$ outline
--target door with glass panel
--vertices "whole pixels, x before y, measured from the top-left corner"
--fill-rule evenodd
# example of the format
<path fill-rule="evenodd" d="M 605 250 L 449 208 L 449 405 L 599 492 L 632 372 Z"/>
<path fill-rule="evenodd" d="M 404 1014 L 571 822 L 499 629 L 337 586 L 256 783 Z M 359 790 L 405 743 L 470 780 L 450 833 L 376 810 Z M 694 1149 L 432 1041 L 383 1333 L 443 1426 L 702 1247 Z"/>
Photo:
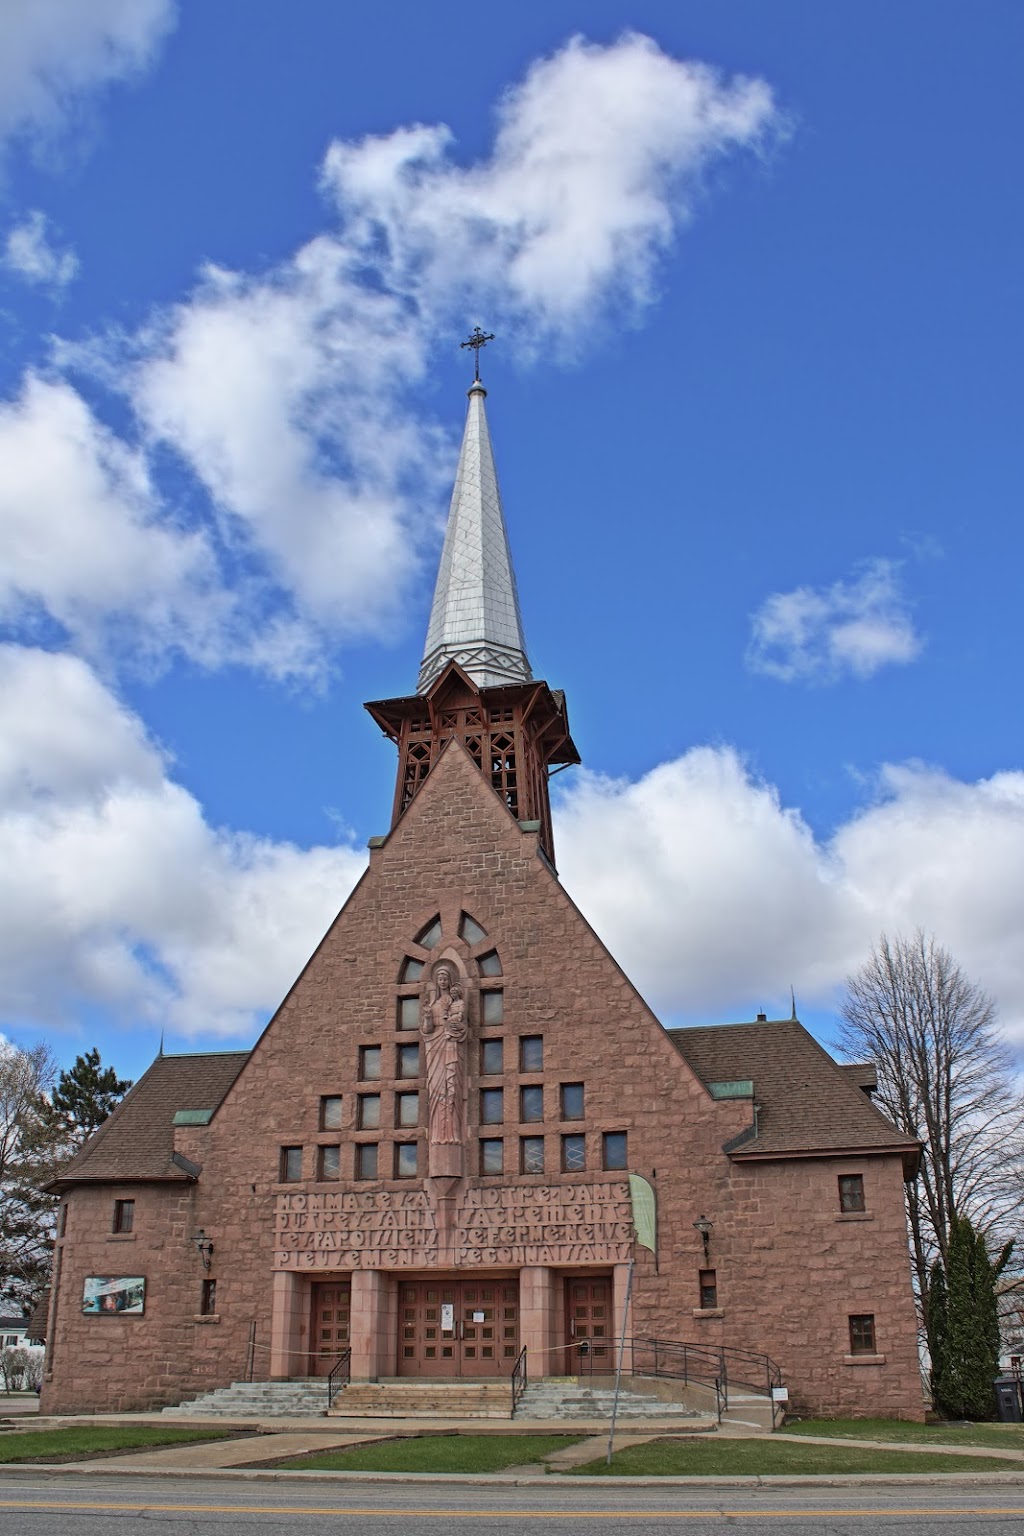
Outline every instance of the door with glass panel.
<path fill-rule="evenodd" d="M 613 1370 L 612 1284 L 610 1277 L 588 1278 L 573 1276 L 565 1280 L 566 1324 L 565 1372 L 570 1375 L 595 1373 L 604 1374 Z"/>
<path fill-rule="evenodd" d="M 509 1375 L 519 1352 L 519 1295 L 517 1279 L 467 1280 L 432 1279 L 399 1282 L 399 1327 L 398 1374 L 405 1376 L 472 1378 Z"/>
<path fill-rule="evenodd" d="M 350 1346 L 351 1281 L 314 1284 L 312 1301 L 311 1356 L 311 1374 L 327 1376 L 338 1362 L 340 1355 Z"/>

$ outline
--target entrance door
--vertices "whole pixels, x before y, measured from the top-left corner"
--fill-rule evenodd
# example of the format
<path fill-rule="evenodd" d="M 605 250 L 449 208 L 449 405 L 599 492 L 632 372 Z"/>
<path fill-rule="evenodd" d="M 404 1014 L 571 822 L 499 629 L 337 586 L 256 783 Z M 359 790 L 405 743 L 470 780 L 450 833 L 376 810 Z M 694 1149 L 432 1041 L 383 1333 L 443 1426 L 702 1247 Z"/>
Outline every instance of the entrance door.
<path fill-rule="evenodd" d="M 407 1376 L 472 1378 L 509 1375 L 519 1352 L 519 1280 L 432 1279 L 400 1282 L 398 1374 Z"/>
<path fill-rule="evenodd" d="M 613 1366 L 612 1280 L 608 1277 L 598 1278 L 569 1277 L 565 1283 L 566 1321 L 566 1373 L 570 1375 L 611 1372 Z"/>
<path fill-rule="evenodd" d="M 310 1370 L 313 1375 L 328 1375 L 338 1361 L 338 1357 L 350 1345 L 351 1281 L 326 1283 L 317 1283 L 313 1286 Z"/>

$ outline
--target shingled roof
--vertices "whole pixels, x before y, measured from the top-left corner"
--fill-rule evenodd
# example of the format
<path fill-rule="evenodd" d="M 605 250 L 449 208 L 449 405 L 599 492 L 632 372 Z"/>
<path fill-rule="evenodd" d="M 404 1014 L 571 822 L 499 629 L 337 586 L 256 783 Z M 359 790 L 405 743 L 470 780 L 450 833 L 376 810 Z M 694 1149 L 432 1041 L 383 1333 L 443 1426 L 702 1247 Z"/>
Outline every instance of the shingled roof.
<path fill-rule="evenodd" d="M 913 1170 L 920 1143 L 899 1130 L 871 1103 L 860 1084 L 868 1075 L 863 1066 L 847 1070 L 833 1059 L 796 1019 L 669 1030 L 672 1043 L 704 1083 L 752 1079 L 756 1107 L 756 1133 L 733 1142 L 730 1155 L 740 1158 L 839 1152 L 899 1151 Z"/>
<path fill-rule="evenodd" d="M 216 1110 L 248 1059 L 249 1051 L 159 1056 L 51 1186 L 55 1193 L 74 1183 L 130 1180 L 153 1181 L 194 1179 L 200 1170 L 185 1159 L 174 1157 L 173 1118 L 177 1110 L 188 1109 Z"/>

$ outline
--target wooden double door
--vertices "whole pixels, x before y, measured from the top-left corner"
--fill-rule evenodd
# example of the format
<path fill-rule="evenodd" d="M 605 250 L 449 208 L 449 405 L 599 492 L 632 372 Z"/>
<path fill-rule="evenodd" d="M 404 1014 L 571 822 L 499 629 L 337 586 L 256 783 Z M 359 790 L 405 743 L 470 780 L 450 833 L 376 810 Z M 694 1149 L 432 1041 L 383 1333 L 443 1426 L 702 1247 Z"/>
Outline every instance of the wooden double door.
<path fill-rule="evenodd" d="M 310 1374 L 328 1376 L 337 1363 L 340 1355 L 350 1346 L 351 1300 L 351 1282 L 347 1280 L 342 1282 L 316 1283 L 313 1288 L 312 1310 Z"/>
<path fill-rule="evenodd" d="M 610 1277 L 592 1278 L 570 1276 L 565 1281 L 565 1303 L 566 1375 L 605 1374 L 614 1369 L 614 1339 L 612 1281 Z"/>
<path fill-rule="evenodd" d="M 467 1278 L 441 1279 L 433 1278 L 399 1282 L 399 1304 L 398 1375 L 407 1376 L 472 1378 L 509 1375 L 519 1354 L 519 1286 L 517 1278 L 480 1280 Z"/>

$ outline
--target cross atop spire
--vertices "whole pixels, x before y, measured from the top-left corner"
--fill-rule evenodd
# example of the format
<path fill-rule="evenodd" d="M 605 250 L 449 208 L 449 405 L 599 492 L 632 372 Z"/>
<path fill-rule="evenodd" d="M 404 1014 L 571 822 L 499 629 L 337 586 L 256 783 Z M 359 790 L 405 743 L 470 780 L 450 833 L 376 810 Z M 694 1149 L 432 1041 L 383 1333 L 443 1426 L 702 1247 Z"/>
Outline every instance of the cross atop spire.
<path fill-rule="evenodd" d="M 468 391 L 469 406 L 417 689 L 423 694 L 450 661 L 456 661 L 481 688 L 531 681 L 532 675 L 526 652 L 512 561 L 484 407 L 486 391 L 478 375 Z M 461 345 L 473 347 L 478 361 L 480 348 L 489 338 L 478 328 L 473 337 Z"/>
<path fill-rule="evenodd" d="M 493 333 L 484 333 L 478 324 L 469 338 L 459 344 L 461 348 L 469 348 L 473 350 L 474 360 L 474 382 L 480 382 L 480 372 L 479 359 L 480 349 L 495 338 Z"/>

